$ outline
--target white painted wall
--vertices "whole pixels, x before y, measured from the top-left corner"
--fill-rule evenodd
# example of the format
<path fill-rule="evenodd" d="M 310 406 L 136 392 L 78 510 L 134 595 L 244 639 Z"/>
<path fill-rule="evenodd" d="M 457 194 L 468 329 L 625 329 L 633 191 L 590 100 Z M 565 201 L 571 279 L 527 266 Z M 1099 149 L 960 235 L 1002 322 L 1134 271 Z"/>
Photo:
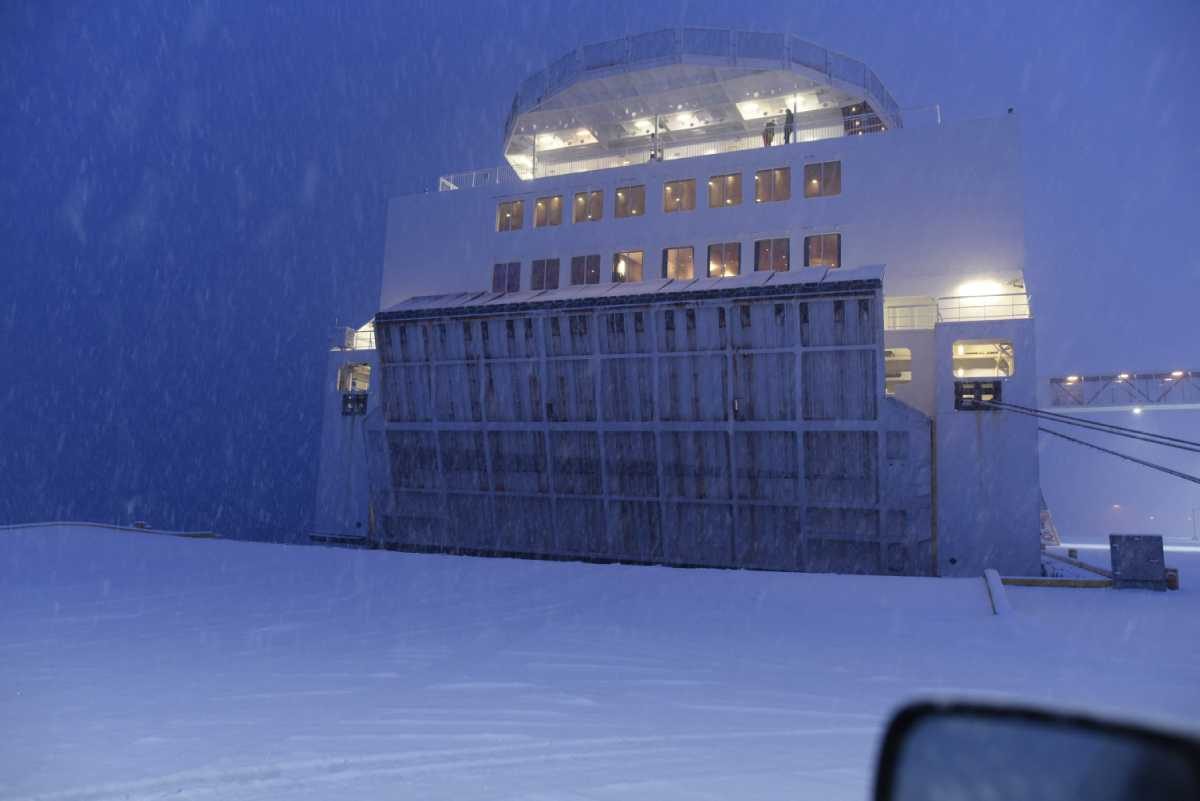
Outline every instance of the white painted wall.
<path fill-rule="evenodd" d="M 657 276 L 663 247 L 693 245 L 698 269 L 704 269 L 709 243 L 742 241 L 742 271 L 753 269 L 754 240 L 790 236 L 792 269 L 803 269 L 803 236 L 823 232 L 841 232 L 843 265 L 887 264 L 886 295 L 951 296 L 963 281 L 982 278 L 1006 280 L 1021 277 L 1024 259 L 1017 118 L 1010 115 L 998 118 L 662 162 L 481 188 L 396 197 L 391 200 L 380 303 L 382 309 L 413 295 L 490 289 L 494 262 L 522 261 L 522 289 L 528 288 L 532 259 L 559 257 L 563 286 L 568 282 L 571 256 L 600 253 L 605 282 L 614 251 L 644 250 L 648 278 Z M 803 164 L 835 160 L 842 161 L 842 192 L 838 197 L 803 198 Z M 788 202 L 754 203 L 754 171 L 778 166 L 792 167 L 792 197 Z M 709 176 L 742 172 L 743 204 L 709 210 L 705 185 Z M 697 209 L 666 215 L 662 208 L 663 182 L 683 178 L 697 179 Z M 568 220 L 573 193 L 593 188 L 606 192 L 602 221 L 574 224 Z M 646 216 L 618 219 L 613 216 L 615 188 L 630 185 L 646 185 Z M 535 198 L 555 194 L 564 195 L 564 223 L 558 227 L 533 228 Z M 525 199 L 525 226 L 517 232 L 495 232 L 496 204 L 516 197 Z"/>
<path fill-rule="evenodd" d="M 368 393 L 368 413 L 379 407 L 381 377 L 376 350 L 335 350 L 328 353 L 323 399 L 321 445 L 316 508 L 312 527 L 317 533 L 367 534 L 369 525 L 368 478 L 364 431 L 367 415 L 342 415 L 342 394 L 337 387 L 338 370 L 343 364 L 366 363 L 371 364 L 371 378 Z"/>
<path fill-rule="evenodd" d="M 954 410 L 953 342 L 963 339 L 1012 341 L 1015 361 L 1014 375 L 1003 382 L 1002 401 L 1036 407 L 1037 381 L 1033 319 L 939 324 L 935 332 L 936 458 L 938 526 L 938 559 L 941 576 L 977 576 L 990 566 L 1004 575 L 1040 575 L 1038 434 L 1036 418 L 1010 412 Z"/>

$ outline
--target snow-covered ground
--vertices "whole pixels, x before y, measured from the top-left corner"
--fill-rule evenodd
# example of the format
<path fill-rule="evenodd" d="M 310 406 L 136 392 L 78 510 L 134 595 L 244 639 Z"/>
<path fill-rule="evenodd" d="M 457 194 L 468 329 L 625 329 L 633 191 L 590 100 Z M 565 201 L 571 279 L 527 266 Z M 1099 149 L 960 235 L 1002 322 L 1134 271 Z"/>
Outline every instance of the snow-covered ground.
<path fill-rule="evenodd" d="M 986 694 L 1160 719 L 1195 728 L 1200 720 L 1200 553 L 1168 554 L 1168 564 L 1181 566 L 1183 589 L 1176 593 L 1007 588 L 1014 615 L 993 617 L 983 580 L 853 577 L 565 564 L 279 546 L 62 527 L 0 532 L 0 798 L 111 799 L 640 799 L 864 799 L 870 784 L 875 749 L 888 712 L 910 697 L 934 694 Z"/>

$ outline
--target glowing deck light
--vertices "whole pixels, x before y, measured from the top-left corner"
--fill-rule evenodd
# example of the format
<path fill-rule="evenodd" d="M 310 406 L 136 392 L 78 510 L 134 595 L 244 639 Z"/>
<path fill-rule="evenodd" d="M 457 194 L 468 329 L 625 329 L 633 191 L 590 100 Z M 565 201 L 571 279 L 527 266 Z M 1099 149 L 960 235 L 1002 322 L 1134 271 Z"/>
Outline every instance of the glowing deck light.
<path fill-rule="evenodd" d="M 1181 370 L 1176 370 L 1171 372 L 1171 376 L 1177 378 L 1182 377 L 1185 373 Z"/>
<path fill-rule="evenodd" d="M 1129 379 L 1130 375 L 1127 373 L 1120 373 L 1118 376 L 1118 381 L 1124 381 Z"/>
<path fill-rule="evenodd" d="M 1077 382 L 1079 380 L 1079 376 L 1071 375 L 1066 377 L 1066 382 L 1068 384 Z"/>
<path fill-rule="evenodd" d="M 1139 406 L 1135 406 L 1132 410 L 1133 414 L 1138 415 L 1142 414 L 1143 409 Z"/>

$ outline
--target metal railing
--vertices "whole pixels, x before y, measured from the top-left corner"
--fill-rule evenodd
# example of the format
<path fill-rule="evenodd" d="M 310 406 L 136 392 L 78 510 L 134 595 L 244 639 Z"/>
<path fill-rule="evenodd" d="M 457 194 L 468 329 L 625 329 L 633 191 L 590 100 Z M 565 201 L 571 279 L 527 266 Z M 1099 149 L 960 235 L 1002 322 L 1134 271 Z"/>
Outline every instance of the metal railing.
<path fill-rule="evenodd" d="M 648 163 L 655 148 L 648 138 L 635 145 L 607 151 L 602 155 L 587 158 L 552 161 L 529 156 L 533 166 L 529 177 L 518 176 L 511 168 L 504 166 L 455 173 L 441 176 L 438 181 L 438 190 L 443 191 L 515 183 L 523 180 L 592 171 Z M 782 123 L 777 119 L 772 147 L 779 147 L 856 134 L 854 122 L 862 122 L 862 133 L 879 133 L 891 130 L 875 114 L 865 114 L 795 128 L 790 143 L 785 143 Z M 707 140 L 676 143 L 669 140 L 670 133 L 666 131 L 658 148 L 659 159 L 665 161 L 764 148 L 762 132 Z M 940 106 L 929 106 L 904 112 L 925 118 L 935 126 L 941 123 Z"/>
<path fill-rule="evenodd" d="M 900 124 L 900 107 L 873 71 L 860 61 L 791 35 L 702 28 L 672 28 L 585 45 L 569 52 L 523 81 L 513 99 L 505 127 L 506 139 L 517 117 L 535 107 L 548 97 L 583 78 L 622 70 L 634 65 L 681 62 L 686 56 L 736 65 L 745 62 L 777 62 L 782 69 L 804 68 L 815 71 L 827 77 L 862 89 L 870 98 L 874 107 L 889 117 L 894 124 Z"/>
<path fill-rule="evenodd" d="M 885 302 L 884 313 L 884 330 L 932 330 L 939 322 L 957 322 L 1014 319 L 1025 319 L 1030 317 L 1030 298 L 1026 293 L 1011 293 L 998 295 L 941 297 L 923 302 L 891 305 Z"/>
<path fill-rule="evenodd" d="M 938 322 L 954 322 L 1030 318 L 1030 297 L 1024 293 L 971 296 L 945 297 L 937 298 Z"/>

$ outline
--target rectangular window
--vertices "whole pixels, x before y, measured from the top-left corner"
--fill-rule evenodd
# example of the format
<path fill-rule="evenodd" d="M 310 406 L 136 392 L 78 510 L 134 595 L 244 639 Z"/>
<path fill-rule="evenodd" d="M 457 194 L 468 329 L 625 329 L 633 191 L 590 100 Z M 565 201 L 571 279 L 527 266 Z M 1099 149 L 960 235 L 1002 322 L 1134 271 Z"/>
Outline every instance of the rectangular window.
<path fill-rule="evenodd" d="M 571 285 L 590 284 L 598 284 L 600 277 L 600 258 L 598 254 L 583 256 L 572 257 L 571 268 Z"/>
<path fill-rule="evenodd" d="M 630 186 L 617 188 L 615 199 L 615 216 L 620 218 L 645 215 L 645 186 Z"/>
<path fill-rule="evenodd" d="M 520 262 L 494 264 L 492 291 L 497 293 L 514 292 L 519 291 L 520 283 Z"/>
<path fill-rule="evenodd" d="M 573 210 L 573 222 L 577 223 L 601 220 L 603 211 L 603 190 L 597 190 L 588 192 L 576 193 Z"/>
<path fill-rule="evenodd" d="M 519 200 L 499 202 L 497 214 L 497 231 L 511 231 L 521 229 L 523 224 L 523 201 Z"/>
<path fill-rule="evenodd" d="M 708 277 L 729 277 L 738 275 L 740 271 L 740 242 L 731 242 L 709 245 L 708 250 Z"/>
<path fill-rule="evenodd" d="M 559 258 L 534 260 L 531 275 L 531 290 L 544 290 L 557 289 L 559 285 Z"/>
<path fill-rule="evenodd" d="M 829 267 L 836 268 L 841 266 L 841 235 L 836 233 L 814 235 L 805 237 L 805 267 Z"/>
<path fill-rule="evenodd" d="M 839 195 L 841 190 L 841 161 L 832 161 L 821 163 L 807 164 L 804 168 L 804 196 L 808 198 Z"/>
<path fill-rule="evenodd" d="M 562 211 L 563 199 L 561 195 L 538 198 L 535 204 L 535 228 L 560 225 L 562 221 Z"/>
<path fill-rule="evenodd" d="M 790 199 L 790 168 L 785 167 L 758 171 L 755 175 L 755 200 L 760 203 L 765 202 L 782 201 Z"/>
<path fill-rule="evenodd" d="M 695 210 L 695 179 L 686 179 L 664 183 L 664 211 L 669 213 Z"/>
<path fill-rule="evenodd" d="M 755 271 L 788 271 L 790 267 L 790 240 L 786 238 L 778 238 L 755 241 Z"/>
<path fill-rule="evenodd" d="M 639 282 L 643 280 L 643 267 L 644 255 L 643 251 L 616 252 L 613 257 L 612 282 Z"/>
<path fill-rule="evenodd" d="M 908 383 L 912 382 L 912 352 L 910 348 L 898 347 L 891 347 L 884 350 L 885 366 L 885 389 L 888 394 L 893 394 L 896 384 Z"/>
<path fill-rule="evenodd" d="M 952 346 L 953 371 L 956 378 L 1008 378 L 1014 374 L 1015 362 L 1012 342 L 1005 340 L 958 340 Z"/>
<path fill-rule="evenodd" d="M 708 180 L 708 204 L 710 208 L 740 205 L 742 200 L 741 173 L 713 176 Z"/>
<path fill-rule="evenodd" d="M 693 247 L 678 247 L 664 249 L 662 260 L 662 277 L 669 279 L 693 279 L 694 272 Z"/>

